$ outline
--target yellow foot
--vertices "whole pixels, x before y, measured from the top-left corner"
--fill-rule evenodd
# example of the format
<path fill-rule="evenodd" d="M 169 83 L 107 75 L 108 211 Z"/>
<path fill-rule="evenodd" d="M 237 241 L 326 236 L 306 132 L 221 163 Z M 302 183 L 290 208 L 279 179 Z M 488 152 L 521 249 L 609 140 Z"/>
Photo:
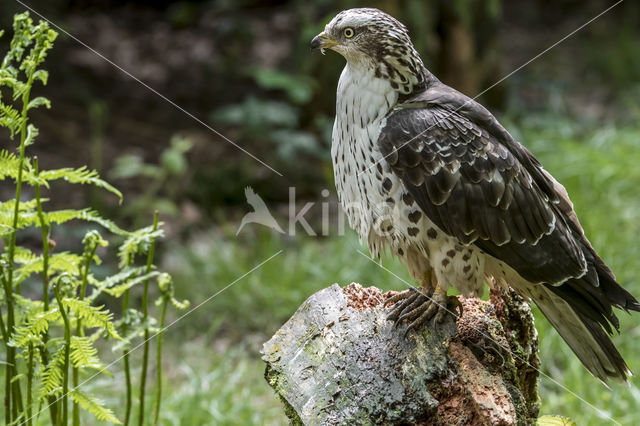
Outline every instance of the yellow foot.
<path fill-rule="evenodd" d="M 410 330 L 419 328 L 434 317 L 437 323 L 443 322 L 447 314 L 456 315 L 455 309 L 459 311 L 458 315 L 462 316 L 462 306 L 455 296 L 447 296 L 445 291 L 437 285 L 435 290 L 422 287 L 418 288 L 412 287 L 407 290 L 392 297 L 385 302 L 385 306 L 394 304 L 386 318 L 395 322 L 396 326 L 405 321 L 409 323 L 406 333 Z"/>

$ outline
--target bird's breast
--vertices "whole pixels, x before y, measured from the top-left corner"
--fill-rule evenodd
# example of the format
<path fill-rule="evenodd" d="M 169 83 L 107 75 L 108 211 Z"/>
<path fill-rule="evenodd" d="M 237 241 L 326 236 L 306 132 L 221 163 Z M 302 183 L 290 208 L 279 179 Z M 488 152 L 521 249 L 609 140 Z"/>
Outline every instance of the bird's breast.
<path fill-rule="evenodd" d="M 377 144 L 380 133 L 385 124 L 387 115 L 397 100 L 397 94 L 386 81 L 375 77 L 372 72 L 355 72 L 347 66 L 341 75 L 337 95 L 336 119 L 334 124 L 332 142 L 332 158 L 337 192 L 342 206 L 348 218 L 350 226 L 358 232 L 361 238 L 366 239 L 372 225 L 385 205 L 385 198 L 381 189 L 385 179 L 384 172 L 390 172 Z"/>

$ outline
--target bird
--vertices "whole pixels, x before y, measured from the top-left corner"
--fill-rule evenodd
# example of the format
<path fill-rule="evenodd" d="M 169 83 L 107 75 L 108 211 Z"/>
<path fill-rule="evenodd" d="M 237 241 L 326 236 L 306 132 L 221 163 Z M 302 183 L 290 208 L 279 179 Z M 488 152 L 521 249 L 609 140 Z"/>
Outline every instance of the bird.
<path fill-rule="evenodd" d="M 386 301 L 391 306 L 388 318 L 397 324 L 408 323 L 407 330 L 442 322 L 458 301 L 447 293 L 451 286 L 467 297 L 481 294 L 485 284 L 515 290 L 519 295 L 534 302 L 590 373 L 606 384 L 610 380 L 627 382 L 632 373 L 609 337 L 620 323 L 612 308 L 640 311 L 640 303 L 621 286 L 587 239 L 565 188 L 549 173 L 526 147 L 514 138 L 483 105 L 443 83 L 425 67 L 410 38 L 407 28 L 392 16 L 375 8 L 359 8 L 340 11 L 310 43 L 310 49 L 333 50 L 347 59 L 337 85 L 335 120 L 332 133 L 331 156 L 338 198 L 352 228 L 378 260 L 386 251 L 400 259 L 418 284 Z"/>
<path fill-rule="evenodd" d="M 269 210 L 265 203 L 260 196 L 256 194 L 252 187 L 245 187 L 245 195 L 248 204 L 252 206 L 254 211 L 245 214 L 237 231 L 236 236 L 240 233 L 244 226 L 249 223 L 257 223 L 268 227 L 280 233 L 284 233 L 284 232 Z"/>

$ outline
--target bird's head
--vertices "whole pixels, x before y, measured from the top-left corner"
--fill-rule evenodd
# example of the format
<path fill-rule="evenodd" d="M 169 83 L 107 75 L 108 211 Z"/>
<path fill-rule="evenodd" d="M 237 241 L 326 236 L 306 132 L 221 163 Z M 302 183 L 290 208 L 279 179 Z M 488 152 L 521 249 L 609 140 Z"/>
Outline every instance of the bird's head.
<path fill-rule="evenodd" d="M 347 60 L 348 64 L 358 69 L 364 68 L 373 71 L 376 77 L 388 80 L 393 88 L 404 94 L 409 94 L 418 86 L 424 84 L 427 72 L 418 54 L 412 44 L 406 27 L 393 17 L 377 9 L 371 8 L 358 8 L 343 11 L 336 15 L 325 27 L 324 31 L 317 35 L 311 42 L 311 49 L 331 49 L 342 55 Z"/>

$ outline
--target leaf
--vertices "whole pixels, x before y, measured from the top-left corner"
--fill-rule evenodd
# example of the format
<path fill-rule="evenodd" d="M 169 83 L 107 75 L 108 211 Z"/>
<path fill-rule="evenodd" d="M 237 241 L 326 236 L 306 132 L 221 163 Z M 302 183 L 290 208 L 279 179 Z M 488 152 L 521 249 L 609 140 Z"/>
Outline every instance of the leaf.
<path fill-rule="evenodd" d="M 110 422 L 116 424 L 123 424 L 115 415 L 111 409 L 105 407 L 103 401 L 97 398 L 88 395 L 81 392 L 76 388 L 71 390 L 70 395 L 72 400 L 80 405 L 82 409 L 87 411 L 94 415 L 98 420 Z"/>
<path fill-rule="evenodd" d="M 275 69 L 257 68 L 250 72 L 258 85 L 262 88 L 270 90 L 280 90 L 284 91 L 292 102 L 299 104 L 304 104 L 310 102 L 313 92 L 313 81 L 309 76 L 303 75 L 295 75 L 287 73 Z"/>
<path fill-rule="evenodd" d="M 37 70 L 33 75 L 33 80 L 36 81 L 41 81 L 43 85 L 46 85 L 48 81 L 48 77 L 49 75 L 47 71 L 40 69 L 42 70 Z"/>
<path fill-rule="evenodd" d="M 25 348 L 27 347 L 29 342 L 38 343 L 40 342 L 40 336 L 48 330 L 50 323 L 57 321 L 60 317 L 59 309 L 55 308 L 48 311 L 39 313 L 31 316 L 28 323 L 24 325 L 16 327 L 9 343 L 9 345 L 16 347 Z"/>
<path fill-rule="evenodd" d="M 86 367 L 101 370 L 103 367 L 99 359 L 97 350 L 94 346 L 93 342 L 89 337 L 83 336 L 71 336 L 71 342 L 70 359 L 74 366 L 78 368 Z"/>
<path fill-rule="evenodd" d="M 93 283 L 94 290 L 88 299 L 95 300 L 105 289 L 109 289 L 131 278 L 140 274 L 143 274 L 146 269 L 145 265 L 140 267 L 127 268 L 115 274 L 110 276 L 99 282 Z"/>
<path fill-rule="evenodd" d="M 114 315 L 106 309 L 102 310 L 103 306 L 91 306 L 89 301 L 72 298 L 63 298 L 63 305 L 69 309 L 77 319 L 81 319 L 84 325 L 88 328 L 98 327 L 104 329 L 112 338 L 121 339 L 112 321 Z"/>
<path fill-rule="evenodd" d="M 109 173 L 109 177 L 112 179 L 126 179 L 139 176 L 154 178 L 159 178 L 163 171 L 156 165 L 144 163 L 142 158 L 137 155 L 129 154 L 120 156 L 115 161 L 115 165 Z"/>
<path fill-rule="evenodd" d="M 106 289 L 103 291 L 105 292 L 117 298 L 118 298 L 126 291 L 130 289 L 136 285 L 141 283 L 149 279 L 159 275 L 159 272 L 155 271 L 142 275 L 128 281 L 112 288 Z"/>
<path fill-rule="evenodd" d="M 34 125 L 30 124 L 27 127 L 27 133 L 24 144 L 27 146 L 31 145 L 35 142 L 35 138 L 39 135 L 39 131 Z"/>
<path fill-rule="evenodd" d="M 577 424 L 569 418 L 561 416 L 549 415 L 538 417 L 537 422 L 537 426 L 577 426 Z"/>
<path fill-rule="evenodd" d="M 40 376 L 40 381 L 37 392 L 39 399 L 51 395 L 56 395 L 62 391 L 62 385 L 64 358 L 65 349 L 64 345 L 60 345 L 56 352 L 45 367 Z M 54 343 L 54 340 L 49 342 Z"/>
<path fill-rule="evenodd" d="M 52 108 L 51 107 L 51 103 L 47 98 L 43 97 L 37 97 L 33 99 L 27 104 L 27 110 L 29 110 L 43 106 L 44 106 L 48 109 Z"/>
<path fill-rule="evenodd" d="M 9 105 L 0 102 L 0 126 L 8 128 L 10 130 L 11 138 L 13 138 L 16 133 L 21 126 L 23 122 L 20 112 L 15 109 Z M 0 172 L 0 176 L 2 176 L 2 172 Z"/>
<path fill-rule="evenodd" d="M 4 180 L 8 175 L 8 177 L 17 178 L 20 165 L 18 157 L 14 154 L 5 149 L 0 150 L 0 180 Z M 2 118 L 0 114 L 0 125 L 2 125 Z M 2 112 L 1 109 L 1 103 L 0 106 L 0 112 Z"/>
<path fill-rule="evenodd" d="M 132 232 L 119 248 L 118 255 L 120 259 L 119 266 L 121 268 L 132 265 L 136 254 L 146 253 L 150 246 L 152 240 L 163 237 L 164 235 L 163 231 L 160 229 L 153 230 L 153 226 L 149 226 Z M 162 225 L 160 222 L 158 226 Z"/>
<path fill-rule="evenodd" d="M 154 333 L 158 331 L 156 328 L 157 320 L 152 317 L 147 317 L 145 320 L 141 312 L 130 309 L 127 314 L 128 318 L 121 325 L 123 328 L 126 323 L 126 334 L 123 339 L 115 343 L 112 348 L 112 351 L 117 352 L 131 349 L 131 343 L 135 338 L 144 336 L 147 329 L 150 333 Z"/>
<path fill-rule="evenodd" d="M 63 272 L 67 272 L 73 274 L 79 273 L 79 266 L 82 261 L 82 257 L 72 253 L 66 252 L 54 253 L 49 258 L 49 265 L 48 270 L 50 276 L 56 273 Z M 14 284 L 21 283 L 32 274 L 42 272 L 44 267 L 42 256 L 38 256 L 26 262 L 19 262 L 24 264 L 23 266 L 17 269 Z"/>
<path fill-rule="evenodd" d="M 19 229 L 32 225 L 36 216 L 35 205 L 36 207 L 36 200 L 29 200 L 27 201 L 21 201 L 19 205 L 18 216 L 17 229 Z M 6 202 L 0 203 L 0 225 L 4 225 L 6 227 L 10 227 L 13 231 L 13 226 L 15 206 L 15 198 Z"/>
<path fill-rule="evenodd" d="M 48 187 L 48 182 L 61 179 L 71 183 L 82 184 L 90 184 L 104 189 L 118 196 L 122 203 L 123 195 L 119 190 L 100 178 L 98 172 L 94 170 L 90 170 L 85 166 L 75 169 L 69 168 L 65 168 L 43 171 L 36 176 L 32 173 L 25 178 L 32 184 L 37 180 L 40 180 L 40 183 Z"/>
<path fill-rule="evenodd" d="M 117 235 L 124 236 L 129 236 L 131 233 L 120 228 L 112 221 L 102 217 L 94 210 L 88 208 L 80 210 L 76 210 L 70 209 L 44 212 L 43 216 L 46 224 L 61 224 L 73 220 L 83 220 L 89 222 L 97 223 L 109 231 Z M 40 227 L 40 222 L 38 216 L 31 203 L 26 204 L 21 202 L 18 224 L 18 230 L 30 226 L 35 226 Z M 0 204 L 0 225 L 11 226 L 13 222 L 13 211 L 5 210 Z M 23 204 L 28 209 L 23 211 Z"/>

